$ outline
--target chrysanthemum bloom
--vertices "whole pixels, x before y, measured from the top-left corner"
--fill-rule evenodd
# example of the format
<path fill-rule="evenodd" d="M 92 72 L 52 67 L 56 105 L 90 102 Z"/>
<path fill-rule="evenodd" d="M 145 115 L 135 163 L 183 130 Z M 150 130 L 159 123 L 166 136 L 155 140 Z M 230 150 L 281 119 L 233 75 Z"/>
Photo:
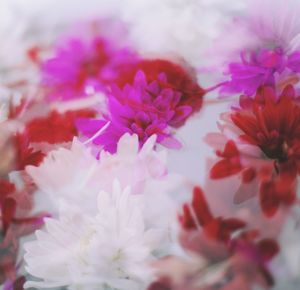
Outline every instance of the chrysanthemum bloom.
<path fill-rule="evenodd" d="M 64 286 L 75 289 L 141 289 L 146 286 L 151 274 L 148 264 L 154 257 L 152 253 L 159 247 L 160 241 L 155 230 L 145 228 L 142 212 L 142 206 L 139 202 L 139 195 L 131 195 L 129 186 L 123 190 L 116 181 L 113 187 L 113 191 L 108 193 L 103 191 L 98 194 L 98 209 L 95 215 L 89 216 L 78 207 L 74 208 L 67 206 L 63 208 L 59 219 L 46 219 L 46 230 L 36 232 L 36 240 L 25 245 L 26 250 L 25 259 L 27 263 L 26 271 L 42 281 L 31 281 L 26 283 L 24 287 L 39 287 L 44 288 Z"/>
<path fill-rule="evenodd" d="M 265 238 L 261 238 L 258 231 L 247 228 L 247 224 L 240 219 L 227 217 L 216 217 L 211 211 L 203 192 L 199 187 L 194 187 L 192 202 L 184 204 L 182 213 L 180 214 L 179 219 L 181 226 L 180 241 L 183 248 L 191 257 L 190 261 L 186 260 L 186 262 L 181 269 L 191 276 L 186 276 L 184 280 L 178 281 L 189 288 L 186 289 L 250 289 L 255 285 L 259 285 L 265 289 L 269 289 L 273 284 L 273 279 L 268 267 L 268 262 L 278 253 L 279 249 L 277 243 L 273 239 Z M 176 282 L 176 276 L 173 276 L 171 281 L 176 283 L 174 289 L 181 289 Z M 198 270 L 195 263 L 198 259 Z M 172 273 L 171 264 L 169 272 Z"/>
<path fill-rule="evenodd" d="M 131 63 L 134 59 L 134 55 L 129 49 L 123 48 L 119 49 L 107 39 L 96 36 L 94 38 L 88 39 L 72 38 L 67 40 L 56 48 L 55 56 L 47 60 L 42 64 L 43 84 L 48 92 L 49 99 L 58 99 L 67 100 L 93 94 L 98 91 L 107 91 L 107 85 L 112 83 L 118 77 L 120 66 Z"/>
<path fill-rule="evenodd" d="M 286 55 L 281 48 L 277 48 L 273 49 L 262 49 L 258 51 L 248 53 L 246 52 L 241 53 L 241 63 L 230 63 L 228 67 L 228 73 L 232 79 L 223 85 L 223 92 L 230 93 L 243 93 L 249 96 L 253 95 L 260 86 L 271 86 L 275 88 L 277 82 L 279 85 L 279 89 L 286 83 L 293 83 L 298 81 L 297 75 L 300 71 L 300 52 L 296 52 Z"/>
<path fill-rule="evenodd" d="M 121 89 L 127 84 L 131 84 L 133 83 L 138 71 L 142 71 L 144 73 L 146 81 L 150 89 L 150 94 L 149 98 L 155 103 L 154 106 L 163 114 L 168 113 L 168 116 L 165 116 L 169 125 L 176 128 L 182 126 L 189 117 L 194 113 L 198 112 L 202 107 L 205 90 L 198 85 L 195 73 L 193 72 L 192 68 L 182 66 L 170 61 L 161 59 L 145 60 L 137 61 L 137 63 L 127 67 L 126 74 L 121 75 L 116 82 Z M 169 94 L 166 96 L 160 94 L 167 91 Z"/>
<path fill-rule="evenodd" d="M 204 90 L 200 88 L 195 80 L 181 67 L 168 61 L 160 60 L 144 60 L 130 67 L 124 76 L 117 80 L 118 85 L 123 89 L 114 86 L 111 93 L 108 98 L 108 114 L 105 119 L 97 120 L 78 120 L 77 124 L 80 131 L 88 137 L 92 136 L 103 126 L 108 122 L 111 122 L 105 132 L 93 140 L 95 144 L 103 146 L 106 151 L 115 152 L 117 142 L 121 136 L 125 133 L 137 134 L 141 145 L 153 134 L 157 134 L 157 142 L 165 146 L 172 148 L 176 148 L 180 147 L 180 143 L 172 137 L 172 133 L 171 128 L 177 128 L 183 125 L 188 118 L 194 113 L 201 109 Z"/>
<path fill-rule="evenodd" d="M 98 160 L 94 157 L 89 148 L 75 139 L 73 142 L 71 149 L 60 148 L 49 153 L 42 164 L 38 167 L 32 166 L 27 166 L 26 171 L 32 178 L 39 189 L 49 195 L 53 201 L 54 205 L 58 205 L 58 201 L 61 200 L 69 204 L 81 204 L 81 206 L 91 212 L 95 210 L 95 203 L 93 201 L 101 189 L 110 191 L 112 187 L 113 181 L 117 177 L 123 187 L 129 185 L 132 187 L 133 193 L 141 193 L 148 182 L 165 176 L 166 172 L 166 158 L 165 151 L 159 152 L 154 151 L 155 139 L 154 135 L 139 149 L 138 139 L 136 135 L 125 134 L 119 141 L 117 151 L 114 155 L 102 150 Z"/>
<path fill-rule="evenodd" d="M 268 216 L 273 216 L 281 205 L 286 206 L 290 206 L 294 204 L 296 200 L 296 193 L 297 177 L 299 172 L 300 144 L 300 106 L 294 90 L 292 86 L 287 86 L 280 96 L 276 96 L 274 89 L 267 87 L 262 87 L 253 98 L 244 96 L 240 96 L 240 107 L 223 116 L 225 123 L 220 126 L 223 134 L 210 134 L 207 138 L 208 142 L 215 146 L 217 150 L 217 155 L 222 159 L 214 165 L 211 170 L 211 177 L 215 179 L 221 178 L 237 174 L 241 175 L 242 188 L 236 197 L 237 203 L 249 198 L 250 191 L 252 196 L 258 193 L 262 210 Z"/>
<path fill-rule="evenodd" d="M 225 74 L 229 76 L 230 80 L 224 83 L 222 91 L 226 93 L 243 93 L 249 95 L 253 95 L 260 86 L 266 85 L 280 88 L 285 84 L 291 83 L 292 84 L 299 81 L 298 73 L 300 72 L 300 58 L 299 41 L 300 23 L 297 17 L 300 7 L 298 2 L 293 0 L 278 0 L 272 1 L 269 0 L 265 1 L 249 1 L 250 7 L 246 16 L 238 21 L 235 18 L 234 26 L 238 26 L 229 41 L 236 44 L 236 50 L 232 52 L 233 59 L 226 61 L 226 67 Z M 239 55 L 240 59 L 235 58 Z"/>

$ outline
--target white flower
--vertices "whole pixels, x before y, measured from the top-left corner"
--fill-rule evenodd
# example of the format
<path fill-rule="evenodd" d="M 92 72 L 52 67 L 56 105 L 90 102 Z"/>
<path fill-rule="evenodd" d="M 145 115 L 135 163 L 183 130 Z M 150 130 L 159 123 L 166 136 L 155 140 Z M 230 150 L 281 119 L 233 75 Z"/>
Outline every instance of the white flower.
<path fill-rule="evenodd" d="M 122 190 L 117 180 L 113 186 L 113 193 L 100 192 L 98 196 L 98 212 L 93 216 L 88 216 L 78 208 L 65 205 L 62 209 L 60 218 L 56 220 L 51 218 L 46 220 L 46 231 L 36 231 L 36 240 L 25 244 L 26 253 L 24 258 L 27 264 L 26 270 L 33 276 L 42 280 L 38 282 L 28 281 L 24 287 L 39 287 L 44 288 L 51 287 L 68 286 L 72 289 L 119 289 L 138 290 L 144 288 L 151 277 L 151 270 L 147 264 L 153 259 L 152 252 L 160 246 L 160 232 L 152 229 L 146 231 L 142 213 L 142 206 L 139 195 L 132 195 L 129 187 Z"/>
<path fill-rule="evenodd" d="M 165 163 L 166 155 L 165 151 L 158 152 L 154 151 L 155 136 L 152 136 L 144 145 L 140 151 L 139 147 L 137 135 L 126 134 L 119 140 L 117 152 L 113 155 L 102 150 L 99 161 L 93 156 L 88 148 L 75 139 L 70 150 L 63 148 L 50 152 L 43 162 L 39 167 L 29 166 L 26 169 L 27 173 L 31 176 L 40 190 L 46 193 L 52 198 L 54 205 L 58 206 L 60 201 L 77 205 L 79 204 L 89 212 L 93 212 L 95 208 L 94 200 L 100 190 L 104 190 L 111 191 L 113 180 L 117 178 L 123 188 L 130 184 L 133 194 L 142 192 L 146 183 L 153 179 L 159 178 L 164 176 L 166 172 Z"/>

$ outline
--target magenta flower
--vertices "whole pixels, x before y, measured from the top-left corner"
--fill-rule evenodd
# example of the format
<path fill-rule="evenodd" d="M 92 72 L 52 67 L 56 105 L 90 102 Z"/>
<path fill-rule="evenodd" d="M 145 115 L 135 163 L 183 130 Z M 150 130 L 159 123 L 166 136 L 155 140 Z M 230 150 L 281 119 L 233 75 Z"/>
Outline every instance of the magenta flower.
<path fill-rule="evenodd" d="M 232 23 L 226 30 L 232 29 L 232 32 L 227 40 L 230 44 L 226 50 L 226 44 L 222 52 L 225 57 L 223 62 L 226 66 L 225 73 L 230 79 L 225 81 L 220 92 L 231 93 L 243 93 L 249 96 L 254 95 L 258 88 L 262 86 L 270 86 L 280 91 L 287 85 L 295 85 L 299 80 L 297 75 L 300 71 L 300 61 L 299 40 L 300 24 L 298 13 L 300 6 L 298 1 L 290 0 L 282 1 L 267 0 L 263 1 L 257 0 L 252 0 L 247 2 L 248 8 L 246 17 L 242 17 L 234 18 Z M 223 47 L 219 43 L 218 47 Z M 240 54 L 240 58 L 236 58 Z"/>
<path fill-rule="evenodd" d="M 106 124 L 110 122 L 108 126 L 104 132 L 93 140 L 94 144 L 102 145 L 104 149 L 111 152 L 115 152 L 117 143 L 121 136 L 126 133 L 135 134 L 139 137 L 141 147 L 151 135 L 157 134 L 157 142 L 167 147 L 174 148 L 180 147 L 180 143 L 172 137 L 170 126 L 178 122 L 192 111 L 188 106 L 176 107 L 180 99 L 180 93 L 170 88 L 161 88 L 158 81 L 147 82 L 145 75 L 141 70 L 137 72 L 133 85 L 125 85 L 123 91 L 114 85 L 108 99 L 108 106 L 109 114 L 102 119 L 77 119 L 77 127 L 82 134 L 89 138 L 93 136 Z M 174 114 L 177 109 L 181 109 L 181 114 Z M 162 80 L 166 76 L 162 74 L 158 77 Z"/>
<path fill-rule="evenodd" d="M 276 77 L 284 72 L 293 73 L 300 73 L 300 52 L 295 52 L 289 55 L 285 54 L 282 49 L 278 48 L 276 49 L 263 49 L 256 52 L 252 51 L 247 54 L 245 52 L 241 53 L 241 63 L 234 62 L 229 64 L 227 74 L 230 74 L 231 80 L 225 83 L 224 87 L 222 89 L 223 92 L 234 93 L 243 93 L 250 96 L 254 94 L 260 86 L 270 86 L 275 87 Z"/>
<path fill-rule="evenodd" d="M 121 65 L 127 64 L 135 60 L 133 52 L 126 48 L 120 49 L 106 39 L 98 37 L 88 40 L 84 40 L 77 38 L 68 39 L 63 45 L 56 47 L 55 56 L 47 60 L 42 65 L 43 79 L 43 83 L 48 93 L 49 99 L 61 99 L 66 100 L 79 97 L 83 97 L 87 95 L 92 94 L 97 91 L 106 91 L 107 86 L 115 80 L 121 72 Z"/>

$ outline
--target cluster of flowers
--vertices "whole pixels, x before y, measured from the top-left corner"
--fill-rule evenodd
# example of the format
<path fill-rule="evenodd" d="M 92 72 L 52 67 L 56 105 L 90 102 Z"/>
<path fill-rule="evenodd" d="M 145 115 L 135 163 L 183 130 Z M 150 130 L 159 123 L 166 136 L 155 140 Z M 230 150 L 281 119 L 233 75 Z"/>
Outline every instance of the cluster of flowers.
<path fill-rule="evenodd" d="M 227 59 L 225 65 L 225 80 L 213 88 L 220 88 L 220 94 L 240 95 L 227 112 L 221 115 L 220 132 L 207 134 L 206 142 L 215 149 L 216 155 L 209 165 L 209 174 L 204 190 L 187 179 L 167 170 L 167 154 L 169 149 L 179 149 L 183 146 L 176 136 L 176 132 L 203 107 L 203 99 L 212 89 L 202 89 L 197 80 L 196 69 L 182 59 L 146 58 L 133 49 L 98 31 L 101 22 L 91 24 L 93 33 L 64 37 L 52 47 L 35 46 L 28 49 L 26 66 L 36 72 L 38 81 L 33 87 L 23 79 L 8 88 L 23 94 L 18 105 L 12 98 L 6 107 L 1 106 L 0 181 L 0 283 L 7 290 L 21 290 L 27 288 L 52 288 L 122 290 L 229 290 L 272 289 L 281 283 L 283 274 L 278 263 L 284 263 L 297 280 L 299 268 L 300 253 L 291 253 L 286 242 L 287 237 L 297 236 L 298 208 L 298 176 L 300 172 L 300 100 L 297 87 L 300 69 L 300 52 L 297 48 L 300 27 L 288 10 L 284 16 L 280 29 L 265 15 L 255 15 L 244 23 L 244 33 L 255 40 L 245 47 L 239 47 L 240 59 Z M 274 6 L 271 0 L 265 2 L 280 10 L 283 1 L 277 0 Z M 30 242 L 20 238 L 32 234 Z M 289 257 L 298 254 L 298 259 Z"/>

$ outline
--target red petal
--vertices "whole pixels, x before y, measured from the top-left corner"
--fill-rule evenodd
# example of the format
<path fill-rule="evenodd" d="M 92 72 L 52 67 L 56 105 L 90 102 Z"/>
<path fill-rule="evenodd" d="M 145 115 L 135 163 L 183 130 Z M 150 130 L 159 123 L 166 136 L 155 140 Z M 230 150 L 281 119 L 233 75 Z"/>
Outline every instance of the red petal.
<path fill-rule="evenodd" d="M 242 169 L 241 165 L 235 160 L 228 159 L 224 159 L 216 163 L 211 169 L 210 173 L 210 177 L 213 179 L 218 179 L 228 177 L 236 174 L 240 172 Z"/>
<path fill-rule="evenodd" d="M 14 184 L 6 180 L 0 180 L 0 200 L 4 200 L 8 195 L 13 194 L 16 190 L 16 188 Z"/>
<path fill-rule="evenodd" d="M 183 212 L 178 218 L 181 225 L 184 229 L 188 230 L 192 229 L 196 229 L 196 224 L 194 219 L 191 214 L 190 209 L 188 204 L 184 204 L 182 209 L 183 211 Z"/>
<path fill-rule="evenodd" d="M 257 245 L 264 260 L 267 261 L 271 260 L 274 256 L 278 254 L 280 249 L 278 244 L 275 240 L 269 239 L 264 239 L 260 241 L 259 241 Z"/>
<path fill-rule="evenodd" d="M 249 183 L 256 177 L 256 173 L 255 169 L 254 169 L 250 167 L 250 168 L 245 169 L 242 173 L 242 179 L 243 183 Z"/>
<path fill-rule="evenodd" d="M 210 172 L 210 177 L 213 179 L 217 179 L 226 177 L 239 173 L 242 169 L 242 167 L 240 161 L 239 152 L 235 144 L 232 140 L 231 140 L 226 143 L 226 144 L 223 152 L 217 152 L 218 157 L 219 156 L 224 158 L 223 159 L 216 163 L 212 168 Z"/>
<path fill-rule="evenodd" d="M 22 276 L 18 278 L 14 281 L 13 286 L 13 290 L 22 290 L 25 288 L 23 287 L 26 281 L 26 278 L 23 276 Z"/>
<path fill-rule="evenodd" d="M 15 137 L 15 143 L 17 154 L 17 160 L 15 166 L 15 170 L 22 170 L 28 165 L 32 165 L 36 166 L 40 164 L 42 161 L 45 155 L 40 151 L 35 151 L 31 148 L 30 147 L 29 141 L 27 136 L 24 132 L 24 134 L 17 134 Z"/>
<path fill-rule="evenodd" d="M 95 112 L 91 110 L 79 110 L 75 111 L 69 111 L 61 114 L 53 110 L 47 117 L 37 118 L 34 119 L 27 124 L 26 129 L 30 142 L 47 142 L 51 144 L 61 143 L 66 142 L 72 141 L 74 137 L 78 135 L 78 132 L 75 125 L 75 120 L 80 117 L 85 118 L 91 118 L 95 116 Z"/>
<path fill-rule="evenodd" d="M 264 213 L 267 217 L 271 217 L 276 214 L 280 204 L 280 202 L 278 198 L 274 184 L 271 182 L 265 182 L 261 185 L 260 192 L 260 204 L 262 209 Z"/>
<path fill-rule="evenodd" d="M 179 216 L 179 220 L 181 224 L 184 229 L 195 229 L 197 228 L 197 224 L 202 226 L 210 222 L 213 218 L 208 205 L 204 196 L 203 192 L 200 187 L 195 187 L 193 191 L 193 196 L 191 205 L 185 204 L 183 206 L 183 214 Z M 193 210 L 193 212 L 190 211 Z"/>
<path fill-rule="evenodd" d="M 16 211 L 16 201 L 12 198 L 6 198 L 2 204 L 1 203 L 2 217 L 2 221 L 4 235 L 6 233 L 11 223 Z"/>
<path fill-rule="evenodd" d="M 195 187 L 193 193 L 192 207 L 197 218 L 199 224 L 203 226 L 204 225 L 211 221 L 213 218 L 209 207 L 203 192 L 200 187 Z"/>
<path fill-rule="evenodd" d="M 229 158 L 239 156 L 239 152 L 237 148 L 235 143 L 231 140 L 230 140 L 226 143 L 223 153 L 221 153 L 221 157 L 224 157 Z"/>

